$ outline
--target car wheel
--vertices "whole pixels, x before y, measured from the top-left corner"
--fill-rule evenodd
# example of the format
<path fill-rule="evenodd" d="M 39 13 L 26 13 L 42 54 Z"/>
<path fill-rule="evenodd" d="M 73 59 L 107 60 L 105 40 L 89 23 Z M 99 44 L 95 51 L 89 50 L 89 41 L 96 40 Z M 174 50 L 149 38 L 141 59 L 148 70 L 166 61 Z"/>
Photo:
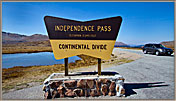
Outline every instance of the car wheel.
<path fill-rule="evenodd" d="M 161 54 L 159 53 L 161 52 L 157 51 L 154 53 L 158 56 Z"/>
<path fill-rule="evenodd" d="M 166 55 L 171 56 L 171 54 L 168 54 Z"/>

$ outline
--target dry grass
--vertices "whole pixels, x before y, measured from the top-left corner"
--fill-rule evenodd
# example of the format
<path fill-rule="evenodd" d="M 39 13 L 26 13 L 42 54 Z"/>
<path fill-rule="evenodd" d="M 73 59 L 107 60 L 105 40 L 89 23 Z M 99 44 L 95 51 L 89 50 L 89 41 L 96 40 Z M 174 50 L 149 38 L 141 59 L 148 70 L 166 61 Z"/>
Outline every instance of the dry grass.
<path fill-rule="evenodd" d="M 12 44 L 2 44 L 2 53 L 5 54 L 21 53 L 28 53 L 43 52 L 52 52 L 52 49 L 49 41 L 40 41 L 36 42 L 27 42 Z"/>
<path fill-rule="evenodd" d="M 20 89 L 21 85 L 24 89 L 25 86 L 28 87 L 28 83 L 34 82 L 38 82 L 42 83 L 48 76 L 55 72 L 63 72 L 64 70 L 64 64 L 54 64 L 56 65 L 39 66 L 29 66 L 25 67 L 21 66 L 17 66 L 12 68 L 4 69 L 2 69 L 2 89 L 6 91 L 7 90 L 14 88 L 16 89 Z M 97 64 L 97 59 L 89 56 L 81 55 L 79 56 L 83 59 L 82 60 L 78 60 L 74 63 L 69 63 L 69 69 L 73 69 L 78 68 L 84 66 L 93 65 Z"/>
<path fill-rule="evenodd" d="M 2 86 L 3 92 L 7 92 L 11 89 L 17 90 L 22 89 L 27 87 L 31 87 L 30 83 L 35 83 L 42 84 L 45 79 L 50 75 L 53 73 L 60 72 L 64 72 L 64 64 L 54 64 L 56 65 L 38 66 L 29 66 L 25 67 L 21 66 L 17 66 L 12 68 L 4 69 L 2 71 Z M 98 62 L 96 58 L 89 56 L 83 55 L 79 55 L 80 58 L 82 58 L 82 60 L 78 60 L 73 63 L 69 63 L 69 70 L 78 68 L 86 66 L 94 65 Z M 119 58 L 116 56 L 111 56 L 111 59 L 107 61 L 102 61 L 102 63 L 109 64 L 119 64 L 128 63 L 133 61 L 135 60 L 130 60 L 126 58 Z"/>
<path fill-rule="evenodd" d="M 3 46 L 2 51 L 3 54 L 8 54 L 21 53 L 30 53 L 43 52 L 52 52 L 52 49 L 49 47 L 44 47 L 30 46 L 26 46 L 28 47 L 23 48 L 25 47 L 14 47 L 4 48 Z"/>
<path fill-rule="evenodd" d="M 5 69 L 3 69 L 2 76 L 2 86 L 3 90 L 8 90 L 16 87 L 19 88 L 16 86 L 22 86 L 27 84 L 28 83 L 33 82 L 37 82 L 42 81 L 48 77 L 52 72 L 56 72 L 61 71 L 65 68 L 62 67 L 64 66 L 60 64 L 56 65 L 46 66 L 36 66 L 22 67 L 18 67 L 18 66 L 13 68 Z"/>

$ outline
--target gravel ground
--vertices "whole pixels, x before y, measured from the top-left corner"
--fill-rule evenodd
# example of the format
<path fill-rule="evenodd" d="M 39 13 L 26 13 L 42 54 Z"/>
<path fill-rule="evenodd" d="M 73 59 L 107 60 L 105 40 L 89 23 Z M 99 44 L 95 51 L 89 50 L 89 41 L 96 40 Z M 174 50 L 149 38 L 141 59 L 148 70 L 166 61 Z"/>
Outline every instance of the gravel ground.
<path fill-rule="evenodd" d="M 107 97 L 109 96 L 92 98 L 92 97 L 86 99 L 101 99 L 101 98 L 106 99 L 173 99 L 175 98 L 174 85 L 174 76 L 175 78 L 174 71 L 174 56 L 158 56 L 147 54 L 143 54 L 141 50 L 118 49 L 117 49 L 113 52 L 120 51 L 134 53 L 141 55 L 141 58 L 129 63 L 102 69 L 105 71 L 116 71 L 126 79 L 125 82 L 126 96 L 121 98 L 113 96 L 114 97 Z M 3 94 L 2 97 L 4 99 L 43 99 L 43 96 L 42 85 L 38 86 L 37 86 L 20 90 Z M 86 98 L 79 98 L 81 99 L 85 99 Z"/>

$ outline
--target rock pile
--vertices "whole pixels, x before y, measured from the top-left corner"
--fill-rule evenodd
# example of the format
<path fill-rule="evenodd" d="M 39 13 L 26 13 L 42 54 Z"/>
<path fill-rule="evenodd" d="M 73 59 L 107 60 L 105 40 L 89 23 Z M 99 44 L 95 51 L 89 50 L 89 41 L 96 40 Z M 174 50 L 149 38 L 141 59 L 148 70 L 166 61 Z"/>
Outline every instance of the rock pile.
<path fill-rule="evenodd" d="M 119 75 L 114 75 L 116 76 L 112 76 L 88 77 L 72 78 L 66 79 L 68 78 L 63 79 L 65 78 L 54 80 L 46 80 L 44 83 L 43 91 L 45 91 L 44 97 L 46 98 L 44 99 L 64 98 L 65 97 L 87 97 L 92 96 L 90 97 L 104 96 L 108 95 L 109 96 L 122 96 L 125 94 L 125 90 L 123 86 L 124 82 L 124 78 L 123 77 Z"/>

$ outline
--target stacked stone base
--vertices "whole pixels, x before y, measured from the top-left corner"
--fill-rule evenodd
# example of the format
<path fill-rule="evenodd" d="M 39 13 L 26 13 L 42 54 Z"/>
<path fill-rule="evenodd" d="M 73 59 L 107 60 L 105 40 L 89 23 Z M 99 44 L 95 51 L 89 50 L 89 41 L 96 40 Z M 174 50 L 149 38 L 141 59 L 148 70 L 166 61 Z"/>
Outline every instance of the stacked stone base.
<path fill-rule="evenodd" d="M 124 96 L 125 92 L 125 90 L 123 86 L 124 84 L 124 80 L 125 80 L 122 76 L 115 74 L 117 75 L 109 76 L 104 76 L 106 75 L 99 76 L 93 75 L 95 76 L 90 75 L 84 76 L 68 76 L 60 78 L 56 78 L 52 79 L 52 76 L 55 75 L 56 75 L 56 73 L 55 73 L 47 79 L 45 80 L 43 90 L 45 92 L 44 95 L 45 99 L 63 98 L 66 97 L 87 97 L 92 96 L 90 97 L 107 96 Z M 62 75 L 64 74 L 58 73 L 57 74 L 58 75 Z"/>

